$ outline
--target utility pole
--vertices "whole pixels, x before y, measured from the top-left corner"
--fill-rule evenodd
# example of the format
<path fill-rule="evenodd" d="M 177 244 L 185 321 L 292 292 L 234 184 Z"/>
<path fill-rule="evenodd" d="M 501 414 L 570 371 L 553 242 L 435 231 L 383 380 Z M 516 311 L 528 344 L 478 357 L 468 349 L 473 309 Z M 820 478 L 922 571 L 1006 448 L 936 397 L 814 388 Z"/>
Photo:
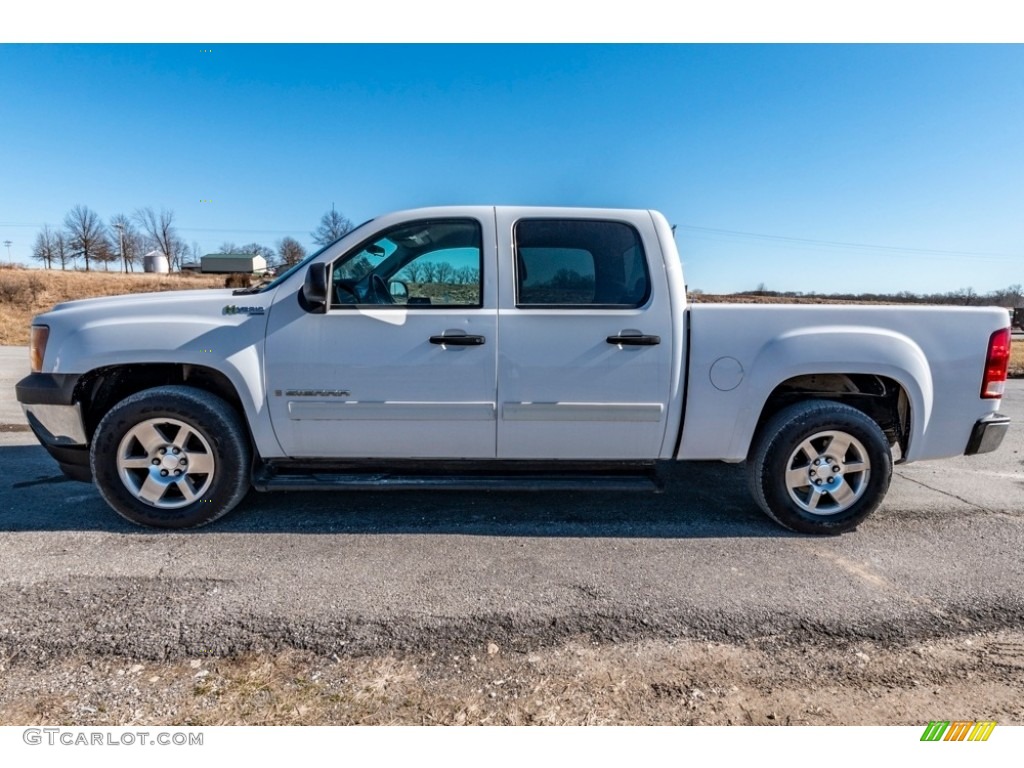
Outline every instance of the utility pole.
<path fill-rule="evenodd" d="M 13 266 L 13 261 L 10 250 L 12 244 L 12 240 L 4 240 L 3 243 L 7 248 L 8 256 L 9 263 Z"/>
<path fill-rule="evenodd" d="M 128 264 L 124 256 L 124 238 L 123 223 L 119 222 L 115 226 L 119 232 L 119 237 L 120 249 L 119 254 L 122 261 L 122 266 L 126 274 L 128 271 Z"/>

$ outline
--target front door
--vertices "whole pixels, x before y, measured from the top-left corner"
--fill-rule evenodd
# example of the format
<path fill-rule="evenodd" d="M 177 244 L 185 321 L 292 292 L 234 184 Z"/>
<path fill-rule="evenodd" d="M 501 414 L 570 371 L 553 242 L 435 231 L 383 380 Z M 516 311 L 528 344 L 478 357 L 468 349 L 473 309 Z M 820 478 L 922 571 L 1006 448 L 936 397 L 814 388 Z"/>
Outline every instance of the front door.
<path fill-rule="evenodd" d="M 493 458 L 496 453 L 496 281 L 493 268 L 494 246 L 493 209 L 487 207 L 469 216 L 382 222 L 376 232 L 331 260 L 330 301 L 326 314 L 307 313 L 300 305 L 297 295 L 276 297 L 269 317 L 266 356 L 267 391 L 272 423 L 284 453 L 291 457 L 352 458 Z"/>

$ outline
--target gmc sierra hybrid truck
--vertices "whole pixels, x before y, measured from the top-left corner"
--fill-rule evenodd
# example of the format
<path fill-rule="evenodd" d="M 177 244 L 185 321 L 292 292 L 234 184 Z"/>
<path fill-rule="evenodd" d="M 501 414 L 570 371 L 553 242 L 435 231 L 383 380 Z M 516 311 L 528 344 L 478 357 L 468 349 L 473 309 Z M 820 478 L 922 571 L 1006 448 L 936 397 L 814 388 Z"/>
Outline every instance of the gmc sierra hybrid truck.
<path fill-rule="evenodd" d="M 880 504 L 890 483 L 893 464 L 992 451 L 1000 444 L 1010 420 L 998 412 L 1008 366 L 1010 339 L 1006 310 L 998 308 L 688 304 L 680 259 L 667 220 L 655 211 L 508 207 L 442 207 L 394 213 L 365 223 L 267 283 L 240 290 L 197 290 L 72 301 L 35 318 L 31 330 L 31 373 L 16 389 L 34 433 L 69 477 L 93 482 L 113 510 L 137 524 L 181 529 L 210 523 L 231 510 L 250 489 L 596 489 L 659 489 L 663 463 L 682 459 L 746 462 L 753 500 L 777 523 L 801 533 L 838 533 L 852 530 Z"/>

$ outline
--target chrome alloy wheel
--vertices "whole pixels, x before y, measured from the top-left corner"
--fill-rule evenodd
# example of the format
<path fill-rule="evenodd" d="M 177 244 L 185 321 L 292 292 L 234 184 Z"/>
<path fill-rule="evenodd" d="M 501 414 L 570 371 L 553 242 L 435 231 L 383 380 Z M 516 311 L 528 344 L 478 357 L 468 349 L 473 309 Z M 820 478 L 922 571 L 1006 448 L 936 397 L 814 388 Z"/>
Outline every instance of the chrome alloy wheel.
<path fill-rule="evenodd" d="M 119 476 L 127 490 L 139 501 L 160 509 L 175 509 L 187 506 L 201 498 L 211 486 L 215 470 L 214 453 L 205 436 L 185 422 L 170 418 L 155 418 L 139 422 L 126 433 L 118 446 L 116 462 Z"/>
<path fill-rule="evenodd" d="M 835 515 L 848 509 L 862 497 L 867 489 L 871 466 L 867 451 L 860 441 L 846 432 L 830 430 L 817 433 L 804 440 L 791 454 L 787 463 L 785 483 L 790 497 L 804 511 L 819 515 Z"/>

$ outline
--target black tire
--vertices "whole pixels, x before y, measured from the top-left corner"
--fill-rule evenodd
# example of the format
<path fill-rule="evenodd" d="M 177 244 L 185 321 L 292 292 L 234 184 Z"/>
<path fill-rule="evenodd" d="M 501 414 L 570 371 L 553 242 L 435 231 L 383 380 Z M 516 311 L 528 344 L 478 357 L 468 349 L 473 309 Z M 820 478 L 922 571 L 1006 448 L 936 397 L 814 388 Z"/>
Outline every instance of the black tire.
<path fill-rule="evenodd" d="M 820 400 L 800 403 L 787 407 L 771 418 L 757 434 L 748 462 L 749 480 L 752 494 L 761 508 L 769 517 L 790 530 L 811 534 L 838 534 L 853 530 L 880 505 L 889 487 L 892 473 L 892 454 L 886 438 L 878 424 L 861 411 L 845 404 Z"/>
<path fill-rule="evenodd" d="M 213 522 L 232 510 L 249 491 L 252 451 L 246 428 L 237 412 L 224 400 L 208 392 L 188 386 L 161 386 L 136 393 L 116 404 L 99 423 L 89 449 L 93 479 L 105 501 L 123 518 L 142 526 L 177 529 L 198 527 Z"/>

